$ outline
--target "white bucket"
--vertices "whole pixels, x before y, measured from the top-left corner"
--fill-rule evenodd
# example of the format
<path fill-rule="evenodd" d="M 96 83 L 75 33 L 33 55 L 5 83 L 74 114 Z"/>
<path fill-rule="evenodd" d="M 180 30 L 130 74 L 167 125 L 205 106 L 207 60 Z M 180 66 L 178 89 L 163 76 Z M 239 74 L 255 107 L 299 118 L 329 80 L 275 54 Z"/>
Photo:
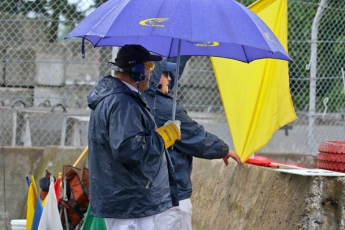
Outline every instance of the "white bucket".
<path fill-rule="evenodd" d="M 11 220 L 11 229 L 14 230 L 26 230 L 26 219 L 15 219 Z"/>

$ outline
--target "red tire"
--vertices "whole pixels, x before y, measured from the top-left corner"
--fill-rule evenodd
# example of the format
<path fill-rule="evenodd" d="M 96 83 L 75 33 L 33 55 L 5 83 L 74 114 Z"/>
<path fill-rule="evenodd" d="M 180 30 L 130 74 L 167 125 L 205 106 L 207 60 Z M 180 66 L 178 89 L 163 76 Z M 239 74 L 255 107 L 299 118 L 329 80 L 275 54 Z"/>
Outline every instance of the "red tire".
<path fill-rule="evenodd" d="M 318 148 L 319 152 L 317 156 L 317 167 L 323 169 L 324 169 L 341 172 L 345 172 L 345 141 L 325 141 L 327 142 L 322 142 Z"/>
<path fill-rule="evenodd" d="M 334 153 L 344 153 L 345 155 L 345 141 L 325 141 L 327 142 L 322 142 L 319 147 L 319 152 Z"/>

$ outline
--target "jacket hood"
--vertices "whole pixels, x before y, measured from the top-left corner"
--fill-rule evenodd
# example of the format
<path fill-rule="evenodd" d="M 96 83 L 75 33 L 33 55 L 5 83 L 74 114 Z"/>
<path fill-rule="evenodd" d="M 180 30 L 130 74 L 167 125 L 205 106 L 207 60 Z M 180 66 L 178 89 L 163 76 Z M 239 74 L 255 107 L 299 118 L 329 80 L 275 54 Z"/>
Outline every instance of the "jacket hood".
<path fill-rule="evenodd" d="M 179 81 L 182 75 L 186 65 L 191 56 L 180 56 L 179 74 L 179 77 L 178 79 Z M 169 89 L 172 90 L 173 90 L 175 85 L 174 85 L 176 73 L 176 69 L 175 71 L 170 72 L 171 81 L 169 85 Z M 175 58 L 169 58 L 168 61 L 170 62 L 177 63 L 177 57 L 173 57 Z"/>
<path fill-rule="evenodd" d="M 88 107 L 93 110 L 95 109 L 99 102 L 101 102 L 107 95 L 123 92 L 132 92 L 122 81 L 110 75 L 109 75 L 105 77 L 101 77 L 99 81 L 96 85 L 88 94 L 87 99 L 88 103 Z"/>
<path fill-rule="evenodd" d="M 150 83 L 150 87 L 146 92 L 153 96 L 157 90 L 157 86 L 160 80 L 160 78 L 162 74 L 166 68 L 170 70 L 173 66 L 168 63 L 176 63 L 176 57 L 174 58 L 168 58 L 170 59 L 163 58 L 163 60 L 158 62 L 154 62 L 155 66 L 153 73 L 150 79 L 150 81 L 154 83 L 154 85 Z M 180 59 L 179 76 L 179 80 L 181 76 L 188 60 L 189 60 L 190 56 L 181 56 Z M 173 71 L 169 71 L 170 77 L 171 77 L 171 81 L 169 85 L 169 89 L 172 90 L 174 87 L 174 81 L 176 74 L 176 66 Z"/>

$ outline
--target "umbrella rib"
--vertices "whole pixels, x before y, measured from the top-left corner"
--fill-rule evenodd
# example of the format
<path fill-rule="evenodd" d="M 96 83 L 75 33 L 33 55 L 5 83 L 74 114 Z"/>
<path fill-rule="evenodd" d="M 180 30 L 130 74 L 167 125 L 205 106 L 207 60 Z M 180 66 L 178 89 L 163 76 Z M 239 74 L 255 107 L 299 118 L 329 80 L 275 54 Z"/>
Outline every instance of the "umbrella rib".
<path fill-rule="evenodd" d="M 105 37 L 103 36 L 101 37 L 99 37 L 98 41 L 94 44 L 94 48 L 97 47 L 98 43 Z"/>
<path fill-rule="evenodd" d="M 250 63 L 250 62 L 247 55 L 245 47 L 243 45 L 241 46 L 246 59 L 246 63 Z"/>

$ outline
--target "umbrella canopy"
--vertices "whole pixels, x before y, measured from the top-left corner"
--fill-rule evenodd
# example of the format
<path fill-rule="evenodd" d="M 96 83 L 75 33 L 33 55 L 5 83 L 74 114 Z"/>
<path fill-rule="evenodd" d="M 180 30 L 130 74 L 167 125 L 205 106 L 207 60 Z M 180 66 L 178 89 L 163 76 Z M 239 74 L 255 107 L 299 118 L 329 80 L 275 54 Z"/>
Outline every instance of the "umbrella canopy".
<path fill-rule="evenodd" d="M 257 59 L 266 58 L 273 58 L 287 60 L 291 60 L 281 44 L 266 24 L 250 10 L 238 2 L 230 0 L 147 0 L 109 0 L 96 9 L 79 24 L 66 38 L 77 37 L 83 38 L 91 42 L 95 47 L 104 46 L 122 46 L 126 44 L 140 44 L 152 52 L 168 57 L 174 57 L 179 55 L 210 56 L 226 57 L 244 62 L 250 62 Z"/>
<path fill-rule="evenodd" d="M 291 61 L 291 59 L 277 38 L 265 23 L 255 14 L 243 5 L 233 0 L 125 0 L 109 0 L 96 9 L 79 24 L 66 38 L 79 37 L 87 40 L 91 42 L 95 47 L 104 46 L 122 46 L 126 44 L 140 44 L 152 52 L 168 57 L 177 57 L 177 63 L 176 76 L 174 85 L 177 86 L 180 59 L 181 55 L 224 57 L 246 62 L 250 62 L 257 59 L 266 58 L 271 58 Z M 175 117 L 177 91 L 176 86 L 174 94 L 172 121 Z"/>

